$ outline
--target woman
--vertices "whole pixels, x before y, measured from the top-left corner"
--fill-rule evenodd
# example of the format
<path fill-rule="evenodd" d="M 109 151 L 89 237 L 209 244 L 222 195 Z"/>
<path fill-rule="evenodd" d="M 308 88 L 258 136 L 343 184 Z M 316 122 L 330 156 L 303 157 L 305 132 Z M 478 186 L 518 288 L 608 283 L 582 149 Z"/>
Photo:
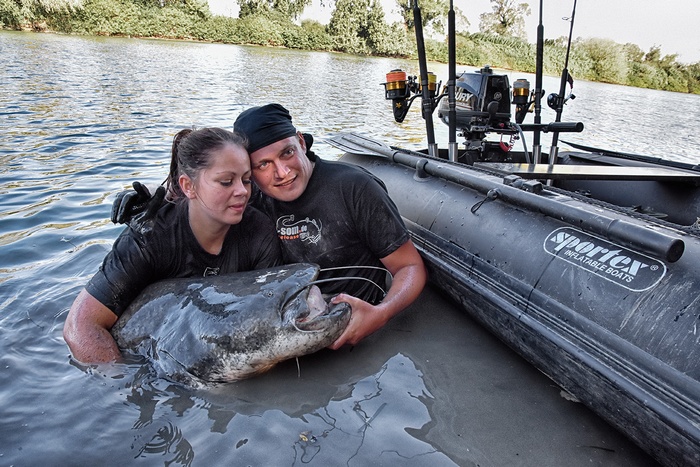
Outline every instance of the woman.
<path fill-rule="evenodd" d="M 167 182 L 168 198 L 173 202 L 164 204 L 148 227 L 132 225 L 120 235 L 98 271 L 79 294 L 68 313 L 64 327 L 64 337 L 75 359 L 85 363 L 116 362 L 121 355 L 109 331 L 126 307 L 147 285 L 166 278 L 214 275 L 269 267 L 281 264 L 279 241 L 269 218 L 251 207 L 246 207 L 251 194 L 251 169 L 245 141 L 240 135 L 218 128 L 204 128 L 197 130 L 182 130 L 175 136 L 172 147 L 170 172 Z"/>

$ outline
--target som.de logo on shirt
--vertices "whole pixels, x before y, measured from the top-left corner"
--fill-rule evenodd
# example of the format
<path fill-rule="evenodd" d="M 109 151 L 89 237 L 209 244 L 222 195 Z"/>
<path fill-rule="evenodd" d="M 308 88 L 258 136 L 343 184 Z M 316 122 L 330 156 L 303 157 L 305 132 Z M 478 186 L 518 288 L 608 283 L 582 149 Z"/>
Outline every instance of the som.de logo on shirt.
<path fill-rule="evenodd" d="M 289 215 L 278 218 L 276 225 L 277 233 L 281 241 L 299 240 L 305 243 L 317 244 L 321 239 L 322 225 L 321 220 L 311 219 L 307 217 L 299 221 L 295 221 L 295 215 Z"/>

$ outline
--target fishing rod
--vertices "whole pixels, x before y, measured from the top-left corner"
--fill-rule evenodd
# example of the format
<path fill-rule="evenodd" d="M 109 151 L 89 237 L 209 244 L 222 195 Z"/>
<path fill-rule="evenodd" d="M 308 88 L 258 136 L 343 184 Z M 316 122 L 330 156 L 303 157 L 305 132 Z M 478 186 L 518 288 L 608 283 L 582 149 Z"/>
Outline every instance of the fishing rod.
<path fill-rule="evenodd" d="M 414 0 L 414 6 L 413 10 L 414 18 L 414 25 L 415 29 L 420 70 L 422 97 L 422 115 L 426 123 L 429 156 L 438 157 L 438 150 L 435 138 L 432 116 L 434 106 L 430 88 L 430 82 L 427 69 L 427 63 L 421 13 L 417 0 Z"/>
<path fill-rule="evenodd" d="M 543 10 L 543 0 L 540 0 L 539 13 L 539 23 L 537 29 L 536 60 L 535 91 L 534 92 L 535 101 L 534 108 L 534 122 L 536 126 L 533 135 L 533 161 L 536 165 L 541 162 L 541 149 L 540 138 L 541 132 L 538 126 L 541 122 L 541 99 L 542 95 L 543 67 L 544 41 Z"/>
<path fill-rule="evenodd" d="M 456 92 L 455 88 L 456 72 L 456 37 L 455 14 L 452 0 L 450 0 L 448 16 L 448 73 L 449 75 L 447 84 L 448 94 L 448 127 L 449 135 L 448 152 L 449 160 L 456 162 L 458 158 L 458 144 L 456 140 Z"/>
<path fill-rule="evenodd" d="M 574 0 L 571 18 L 570 19 L 570 29 L 566 53 L 565 64 L 562 73 L 559 94 L 557 95 L 551 94 L 548 98 L 548 105 L 553 108 L 556 112 L 555 122 L 560 122 L 564 104 L 566 100 L 564 97 L 567 81 L 573 89 L 573 79 L 568 70 L 568 66 L 572 39 L 573 29 L 576 7 L 577 0 Z M 559 131 L 553 131 L 552 144 L 549 156 L 549 167 L 553 166 L 558 156 L 558 149 L 557 145 L 558 141 Z M 570 98 L 574 98 L 573 93 Z"/>

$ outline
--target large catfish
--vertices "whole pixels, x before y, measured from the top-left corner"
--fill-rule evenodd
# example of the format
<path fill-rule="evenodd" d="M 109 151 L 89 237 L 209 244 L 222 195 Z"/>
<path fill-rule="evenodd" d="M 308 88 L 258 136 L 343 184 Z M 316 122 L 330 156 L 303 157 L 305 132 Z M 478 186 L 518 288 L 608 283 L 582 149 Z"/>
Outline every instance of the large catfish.
<path fill-rule="evenodd" d="M 330 306 L 325 302 L 317 286 L 310 284 L 318 277 L 319 267 L 312 264 L 294 264 L 268 269 L 218 276 L 166 280 L 150 285 L 132 303 L 113 326 L 112 333 L 119 347 L 144 356 L 152 360 L 168 378 L 189 383 L 235 381 L 263 373 L 281 361 L 315 352 L 328 346 L 340 336 L 350 319 L 350 307 L 346 303 Z"/>

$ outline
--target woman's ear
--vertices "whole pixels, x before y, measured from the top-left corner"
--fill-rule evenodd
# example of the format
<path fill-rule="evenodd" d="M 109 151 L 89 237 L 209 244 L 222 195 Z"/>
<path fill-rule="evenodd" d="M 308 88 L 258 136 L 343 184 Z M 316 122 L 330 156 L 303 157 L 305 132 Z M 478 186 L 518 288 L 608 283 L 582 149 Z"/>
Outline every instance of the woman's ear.
<path fill-rule="evenodd" d="M 192 199 L 196 198 L 196 193 L 193 181 L 188 176 L 183 174 L 178 179 L 179 184 L 182 191 L 188 199 Z"/>

